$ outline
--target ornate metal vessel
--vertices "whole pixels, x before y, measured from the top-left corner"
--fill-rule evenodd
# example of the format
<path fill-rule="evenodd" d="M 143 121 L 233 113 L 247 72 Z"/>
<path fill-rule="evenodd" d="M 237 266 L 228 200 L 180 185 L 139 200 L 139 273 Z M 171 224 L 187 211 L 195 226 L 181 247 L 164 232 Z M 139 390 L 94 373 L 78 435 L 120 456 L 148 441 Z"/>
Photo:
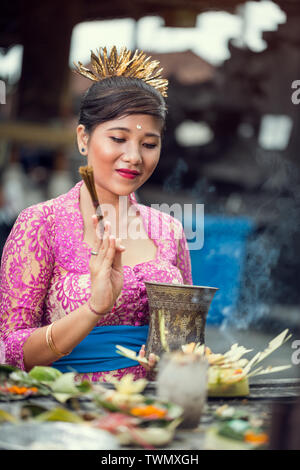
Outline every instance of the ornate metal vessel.
<path fill-rule="evenodd" d="M 165 352 L 181 349 L 181 345 L 193 342 L 205 343 L 205 327 L 207 314 L 213 298 L 218 288 L 213 287 L 149 282 L 145 282 L 149 303 L 149 331 L 146 346 L 146 357 L 152 352 L 160 356 Z"/>

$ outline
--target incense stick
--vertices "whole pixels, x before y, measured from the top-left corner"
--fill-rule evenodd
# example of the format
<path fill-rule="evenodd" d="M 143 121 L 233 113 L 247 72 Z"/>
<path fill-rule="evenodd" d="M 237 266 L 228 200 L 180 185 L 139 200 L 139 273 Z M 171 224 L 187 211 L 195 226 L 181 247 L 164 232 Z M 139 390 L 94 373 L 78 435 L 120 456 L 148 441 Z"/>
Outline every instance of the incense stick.
<path fill-rule="evenodd" d="M 103 232 L 104 229 L 104 222 L 103 220 L 104 218 L 101 212 L 101 208 L 99 202 L 95 186 L 93 168 L 89 166 L 82 166 L 80 167 L 79 168 L 79 172 L 82 178 L 85 183 L 90 195 L 97 217 L 99 223 L 100 221 L 100 227 Z"/>

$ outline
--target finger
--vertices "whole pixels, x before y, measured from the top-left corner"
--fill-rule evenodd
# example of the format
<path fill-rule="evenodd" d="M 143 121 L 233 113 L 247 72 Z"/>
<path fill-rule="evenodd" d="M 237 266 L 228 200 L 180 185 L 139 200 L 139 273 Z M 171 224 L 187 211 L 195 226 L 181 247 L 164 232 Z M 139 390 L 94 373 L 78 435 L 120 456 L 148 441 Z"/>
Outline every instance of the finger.
<path fill-rule="evenodd" d="M 94 251 L 98 251 L 99 249 L 102 244 L 103 237 L 103 233 L 102 232 L 98 230 L 98 220 L 96 215 L 93 215 L 92 217 L 92 221 L 94 229 L 94 243 L 93 241 Z"/>
<path fill-rule="evenodd" d="M 118 270 L 122 270 L 123 268 L 121 261 L 121 254 L 120 250 L 124 250 L 126 248 L 122 246 L 119 246 L 119 251 L 117 251 L 117 242 L 114 236 L 110 234 L 108 241 L 108 245 L 109 243 L 107 250 L 103 256 L 102 258 L 102 262 L 105 267 L 114 267 L 114 269 Z"/>
<path fill-rule="evenodd" d="M 139 356 L 141 357 L 145 357 L 145 345 L 142 345 L 142 346 L 139 352 Z"/>
<path fill-rule="evenodd" d="M 108 247 L 107 240 L 108 236 L 107 233 L 107 228 L 104 233 L 103 238 L 99 240 L 98 238 L 96 241 L 93 250 L 95 252 L 95 256 L 91 256 L 90 262 L 90 266 L 94 267 L 95 269 L 99 269 L 99 267 L 102 263 Z"/>
<path fill-rule="evenodd" d="M 155 354 L 151 353 L 150 352 L 149 359 L 149 364 L 150 368 L 153 368 L 155 366 L 156 362 L 156 358 Z"/>
<path fill-rule="evenodd" d="M 102 239 L 104 233 L 105 227 L 105 226 L 108 221 L 104 222 L 103 218 L 99 220 L 98 216 L 95 213 L 92 217 L 95 230 L 98 238 Z"/>
<path fill-rule="evenodd" d="M 96 258 L 98 264 L 102 265 L 105 259 L 106 258 L 110 243 L 109 236 L 109 234 L 106 229 L 103 236 L 102 243 L 98 251 L 98 255 Z"/>
<path fill-rule="evenodd" d="M 103 219 L 99 220 L 96 216 L 97 222 L 97 226 L 96 228 L 97 232 L 97 236 L 100 238 L 102 238 L 105 230 L 105 223 Z"/>
<path fill-rule="evenodd" d="M 145 345 L 142 345 L 139 352 L 138 357 L 139 358 L 145 358 Z M 142 362 L 139 362 L 139 364 L 143 366 L 143 369 L 144 367 L 147 371 L 149 369 L 148 365 Z"/>
<path fill-rule="evenodd" d="M 112 266 L 114 267 L 114 269 L 118 270 L 122 269 L 122 254 L 125 250 L 125 247 L 119 243 L 118 242 L 119 238 L 117 241 L 116 239 L 116 248 Z"/>
<path fill-rule="evenodd" d="M 115 256 L 116 246 L 116 241 L 114 236 L 112 235 L 110 235 L 107 239 L 107 248 L 105 252 L 105 254 L 103 254 L 103 265 L 110 266 L 112 266 L 114 257 Z"/>
<path fill-rule="evenodd" d="M 102 240 L 105 236 L 109 236 L 111 232 L 111 226 L 109 221 L 106 221 L 104 225 L 104 231 L 103 229 Z"/>
<path fill-rule="evenodd" d="M 99 222 L 97 217 L 94 213 L 92 216 L 92 220 L 93 226 L 95 230 L 95 234 L 97 238 L 98 239 L 102 239 L 104 230 L 104 226 L 103 221 Z"/>
<path fill-rule="evenodd" d="M 121 238 L 117 238 L 116 241 L 116 250 L 122 252 L 126 249 L 125 247 L 122 243 L 122 239 Z"/>

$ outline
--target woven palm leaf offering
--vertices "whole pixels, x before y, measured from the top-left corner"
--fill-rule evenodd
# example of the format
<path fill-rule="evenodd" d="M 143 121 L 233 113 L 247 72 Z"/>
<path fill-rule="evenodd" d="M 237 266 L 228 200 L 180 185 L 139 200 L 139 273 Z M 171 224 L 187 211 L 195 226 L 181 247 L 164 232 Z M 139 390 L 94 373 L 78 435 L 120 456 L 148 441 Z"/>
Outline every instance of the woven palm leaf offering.
<path fill-rule="evenodd" d="M 143 392 L 148 382 L 146 379 L 140 379 L 134 380 L 133 374 L 126 374 L 120 380 L 116 379 L 111 381 L 115 388 L 112 390 L 107 390 L 100 394 L 95 394 L 95 402 L 103 408 L 110 412 L 93 423 L 95 427 L 107 430 L 117 436 L 121 444 L 126 445 L 133 444 L 137 444 L 145 448 L 152 449 L 156 446 L 162 446 L 167 444 L 173 439 L 176 429 L 182 420 L 182 408 L 176 404 L 165 400 L 160 400 L 155 397 L 146 396 Z"/>
<path fill-rule="evenodd" d="M 248 353 L 254 351 L 234 343 L 229 350 L 223 354 L 219 353 L 214 353 L 203 343 L 191 342 L 181 346 L 180 350 L 172 352 L 174 359 L 178 358 L 178 362 L 182 361 L 182 357 L 186 355 L 192 360 L 193 356 L 199 356 L 205 359 L 208 363 L 208 374 L 207 393 L 208 397 L 244 397 L 250 395 L 249 378 L 257 376 L 280 372 L 291 367 L 291 365 L 274 366 L 270 365 L 265 367 L 259 364 L 291 338 L 288 328 L 271 340 L 264 350 L 255 354 L 250 360 L 244 357 Z M 136 353 L 120 346 L 117 346 L 118 352 L 142 363 L 148 364 L 147 358 L 139 358 Z M 156 360 L 161 361 L 158 355 Z"/>
<path fill-rule="evenodd" d="M 244 346 L 240 346 L 236 343 L 231 346 L 230 350 L 223 354 L 217 353 L 213 353 L 208 347 L 203 344 L 192 343 L 182 346 L 182 352 L 185 354 L 193 354 L 205 357 L 209 364 L 208 375 L 208 397 L 242 397 L 250 395 L 249 378 L 251 377 L 279 372 L 291 367 L 291 365 L 278 366 L 274 367 L 270 365 L 264 367 L 259 364 L 292 337 L 288 332 L 288 328 L 271 340 L 266 349 L 254 355 L 250 360 L 243 356 L 253 350 L 247 349 Z"/>

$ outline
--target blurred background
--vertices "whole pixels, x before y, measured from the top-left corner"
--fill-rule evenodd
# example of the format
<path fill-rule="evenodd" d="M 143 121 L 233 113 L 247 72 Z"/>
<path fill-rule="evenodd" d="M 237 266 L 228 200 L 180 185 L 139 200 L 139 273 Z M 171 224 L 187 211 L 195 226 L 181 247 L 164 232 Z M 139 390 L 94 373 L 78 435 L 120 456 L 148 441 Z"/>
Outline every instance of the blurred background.
<path fill-rule="evenodd" d="M 92 83 L 73 72 L 73 61 L 79 61 L 88 66 L 91 49 L 101 46 L 140 49 L 161 62 L 165 77 L 169 79 L 167 128 L 160 163 L 149 181 L 137 193 L 138 200 L 143 204 L 180 203 L 204 204 L 205 218 L 205 235 L 203 248 L 191 251 L 194 284 L 215 286 L 220 289 L 213 301 L 208 319 L 209 331 L 220 331 L 225 344 L 239 337 L 239 332 L 253 332 L 252 342 L 268 333 L 272 337 L 287 327 L 296 332 L 299 325 L 300 233 L 299 149 L 300 144 L 300 3 L 295 0 L 254 1 L 232 0 L 147 0 L 96 2 L 88 0 L 55 0 L 33 1 L 11 0 L 1 4 L 0 36 L 0 252 L 18 214 L 26 207 L 66 192 L 79 181 L 78 168 L 83 162 L 75 144 L 75 132 L 81 95 Z M 195 227 L 196 217 L 184 221 L 186 230 Z"/>

